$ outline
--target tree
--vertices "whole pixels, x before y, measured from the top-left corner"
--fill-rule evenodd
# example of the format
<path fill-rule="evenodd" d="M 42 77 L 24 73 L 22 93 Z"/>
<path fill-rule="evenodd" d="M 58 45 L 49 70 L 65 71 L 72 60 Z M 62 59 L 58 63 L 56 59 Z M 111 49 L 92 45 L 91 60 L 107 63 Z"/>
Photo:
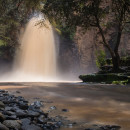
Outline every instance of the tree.
<path fill-rule="evenodd" d="M 51 22 L 55 21 L 61 24 L 65 24 L 68 26 L 74 26 L 78 27 L 79 26 L 85 28 L 83 29 L 87 29 L 91 27 L 97 27 L 102 38 L 102 44 L 106 47 L 112 57 L 113 69 L 116 73 L 119 69 L 120 61 L 120 57 L 118 51 L 118 50 L 120 43 L 123 29 L 127 26 L 125 25 L 130 23 L 129 21 L 128 21 L 130 17 L 129 10 L 130 12 L 130 0 L 83 0 L 47 0 L 44 4 L 43 12 Z M 112 27 L 116 27 L 116 40 L 113 42 L 114 48 L 111 47 L 105 36 L 105 32 L 109 29 L 110 29 L 110 26 L 108 26 L 106 25 L 111 25 L 111 27 Z M 109 21 L 104 21 L 106 17 L 110 17 L 112 19 Z"/>
<path fill-rule="evenodd" d="M 41 0 L 0 0 L 0 9 L 1 13 L 0 18 L 0 51 L 4 53 L 3 55 L 7 52 L 9 56 L 13 57 L 14 51 L 16 47 L 17 46 L 18 46 L 19 39 L 18 36 L 22 26 L 26 23 L 30 15 L 33 14 L 33 13 L 36 9 L 37 11 L 40 10 L 40 4 Z"/>

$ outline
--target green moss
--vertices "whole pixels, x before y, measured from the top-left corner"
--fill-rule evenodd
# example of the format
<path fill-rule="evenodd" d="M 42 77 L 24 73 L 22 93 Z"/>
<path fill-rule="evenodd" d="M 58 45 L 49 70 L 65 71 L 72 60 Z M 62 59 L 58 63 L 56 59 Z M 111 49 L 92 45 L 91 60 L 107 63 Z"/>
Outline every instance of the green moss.
<path fill-rule="evenodd" d="M 100 82 L 111 83 L 119 83 L 117 82 L 126 83 L 124 82 L 128 83 L 129 81 L 129 80 L 128 76 L 123 75 L 119 74 L 95 74 L 91 75 L 80 75 L 79 78 L 84 82 L 95 82 L 102 83 Z"/>

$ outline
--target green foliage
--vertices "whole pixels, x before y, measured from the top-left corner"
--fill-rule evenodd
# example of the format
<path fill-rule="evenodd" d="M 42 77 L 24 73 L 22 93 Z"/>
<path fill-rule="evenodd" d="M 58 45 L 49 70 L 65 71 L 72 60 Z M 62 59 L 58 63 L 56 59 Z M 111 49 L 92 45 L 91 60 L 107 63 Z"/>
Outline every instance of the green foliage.
<path fill-rule="evenodd" d="M 128 56 L 124 56 L 126 57 L 121 57 L 120 60 L 120 66 L 130 66 L 130 57 Z M 108 65 L 112 65 L 112 58 L 108 58 L 110 59 L 106 59 L 107 66 Z"/>
<path fill-rule="evenodd" d="M 104 51 L 102 50 L 100 50 L 96 52 L 96 63 L 97 67 L 101 68 L 103 66 L 106 64 L 106 55 Z"/>
<path fill-rule="evenodd" d="M 74 40 L 75 33 L 76 31 L 74 27 L 71 27 L 59 25 L 60 26 L 56 26 L 58 27 L 60 31 L 63 36 L 72 40 Z"/>
<path fill-rule="evenodd" d="M 0 12 L 1 10 L 0 21 L 0 53 L 3 55 L 13 56 L 13 52 L 15 52 L 11 50 L 15 50 L 15 48 L 18 44 L 18 35 L 22 26 L 25 24 L 28 17 L 31 14 L 36 10 L 40 10 L 40 2 L 44 0 L 0 0 Z M 6 43 L 6 47 L 5 45 Z"/>
<path fill-rule="evenodd" d="M 128 84 L 128 80 L 124 80 L 126 81 L 113 81 L 112 84 L 121 85 L 127 85 Z"/>
<path fill-rule="evenodd" d="M 106 59 L 107 66 L 108 65 L 112 65 L 112 58 L 108 58 L 110 59 Z"/>
<path fill-rule="evenodd" d="M 130 6 L 130 1 L 128 0 L 111 0 L 107 1 L 101 0 L 47 0 L 44 4 L 43 12 L 50 21 L 50 22 L 55 21 L 60 24 L 65 23 L 65 24 L 68 28 L 73 26 L 77 27 L 81 27 L 85 30 L 90 29 L 88 28 L 94 27 L 98 28 L 100 34 L 101 34 L 103 46 L 107 48 L 110 54 L 113 59 L 113 68 L 116 71 L 120 70 L 119 69 L 119 60 L 118 49 L 120 44 L 122 32 L 123 32 L 124 27 L 129 26 L 129 22 L 130 14 L 129 12 L 130 10 L 129 4 Z M 111 31 L 109 30 L 113 30 L 112 34 L 113 32 L 117 35 L 113 38 L 112 42 L 113 46 L 110 46 L 109 41 L 104 35 Z M 97 65 L 100 67 L 102 63 Z"/>
<path fill-rule="evenodd" d="M 7 43 L 5 41 L 1 40 L 0 41 L 0 46 L 4 46 L 3 45 L 5 46 Z"/>
<path fill-rule="evenodd" d="M 121 58 L 120 62 L 121 66 L 130 66 L 130 57 L 121 57 Z"/>

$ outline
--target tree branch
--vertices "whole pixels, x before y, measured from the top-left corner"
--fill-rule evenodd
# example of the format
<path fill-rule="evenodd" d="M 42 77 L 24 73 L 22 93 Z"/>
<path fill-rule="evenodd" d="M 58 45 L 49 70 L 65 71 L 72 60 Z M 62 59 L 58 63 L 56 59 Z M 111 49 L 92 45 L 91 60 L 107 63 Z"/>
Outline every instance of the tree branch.
<path fill-rule="evenodd" d="M 103 30 L 100 25 L 99 20 L 97 16 L 95 16 L 97 24 L 97 26 L 102 37 L 103 43 L 103 44 L 109 51 L 112 57 L 114 57 L 114 53 L 110 46 L 109 45 L 106 41 L 103 31 Z"/>
<path fill-rule="evenodd" d="M 119 18 L 118 31 L 116 44 L 114 50 L 115 53 L 118 53 L 119 43 L 120 45 L 121 38 L 123 27 L 122 28 L 123 20 L 125 13 L 126 9 L 125 8 L 125 4 L 124 4 L 121 10 L 122 11 L 118 13 L 120 14 Z"/>

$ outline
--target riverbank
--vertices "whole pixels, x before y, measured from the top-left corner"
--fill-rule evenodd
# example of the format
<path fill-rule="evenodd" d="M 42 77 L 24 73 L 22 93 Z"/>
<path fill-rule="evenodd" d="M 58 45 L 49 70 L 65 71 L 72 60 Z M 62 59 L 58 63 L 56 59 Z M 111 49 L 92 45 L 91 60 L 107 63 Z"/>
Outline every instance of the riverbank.
<path fill-rule="evenodd" d="M 46 112 L 48 112 L 51 117 L 56 117 L 54 116 L 59 115 L 63 117 L 67 120 L 71 120 L 71 123 L 77 122 L 78 125 L 73 126 L 73 129 L 78 129 L 80 130 L 86 128 L 89 124 L 116 125 L 121 126 L 121 129 L 128 130 L 130 129 L 129 121 L 130 117 L 130 102 L 129 104 L 130 98 L 129 96 L 130 92 L 130 87 L 128 86 L 116 85 L 99 85 L 101 84 L 94 85 L 78 83 L 0 83 L 1 89 L 5 89 L 9 91 L 10 93 L 15 95 L 18 96 L 22 96 L 30 102 L 28 103 L 32 103 L 37 100 L 43 102 L 44 106 L 42 109 Z M 49 109 L 53 106 L 57 109 L 51 110 Z M 67 112 L 61 110 L 66 109 L 67 109 Z"/>

